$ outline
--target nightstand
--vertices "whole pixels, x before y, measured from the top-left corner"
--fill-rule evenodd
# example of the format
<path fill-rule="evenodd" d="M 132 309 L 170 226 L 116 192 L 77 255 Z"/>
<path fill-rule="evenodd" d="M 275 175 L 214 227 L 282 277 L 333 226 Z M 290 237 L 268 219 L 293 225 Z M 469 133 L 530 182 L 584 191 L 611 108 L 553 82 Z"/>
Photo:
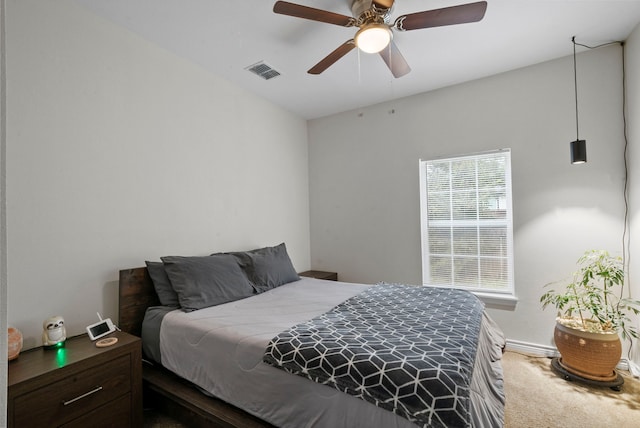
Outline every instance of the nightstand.
<path fill-rule="evenodd" d="M 314 270 L 308 270 L 310 271 L 305 271 L 298 274 L 301 276 L 310 277 L 318 279 L 330 280 L 337 281 L 338 279 L 338 274 L 335 272 L 330 272 Z"/>
<path fill-rule="evenodd" d="M 125 427 L 136 428 L 142 426 L 142 381 L 141 342 L 139 338 L 123 332 L 116 332 L 106 337 L 118 337 L 118 342 L 110 347 L 98 348 L 85 334 L 67 339 L 64 347 L 57 349 L 37 348 L 20 353 L 17 359 L 9 362 L 7 407 L 9 428 L 35 427 Z"/>

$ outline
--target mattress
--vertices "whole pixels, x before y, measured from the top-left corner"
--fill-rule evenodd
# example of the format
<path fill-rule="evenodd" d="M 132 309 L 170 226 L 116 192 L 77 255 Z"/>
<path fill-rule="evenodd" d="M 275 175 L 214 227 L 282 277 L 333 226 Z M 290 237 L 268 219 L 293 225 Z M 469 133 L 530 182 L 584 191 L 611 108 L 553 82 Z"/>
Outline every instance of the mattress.
<path fill-rule="evenodd" d="M 302 279 L 252 297 L 187 313 L 178 310 L 150 313 L 143 329 L 143 345 L 146 353 L 154 356 L 166 368 L 197 385 L 206 392 L 227 402 L 276 426 L 283 427 L 416 428 L 415 424 L 404 418 L 351 395 L 347 395 L 333 388 L 273 367 L 263 362 L 264 352 L 271 339 L 282 331 L 327 312 L 339 304 L 372 286 L 307 278 Z M 498 427 L 503 425 L 504 398 L 502 371 L 500 360 L 505 337 L 488 315 L 483 314 L 482 324 L 471 383 L 471 418 L 473 427 Z"/>

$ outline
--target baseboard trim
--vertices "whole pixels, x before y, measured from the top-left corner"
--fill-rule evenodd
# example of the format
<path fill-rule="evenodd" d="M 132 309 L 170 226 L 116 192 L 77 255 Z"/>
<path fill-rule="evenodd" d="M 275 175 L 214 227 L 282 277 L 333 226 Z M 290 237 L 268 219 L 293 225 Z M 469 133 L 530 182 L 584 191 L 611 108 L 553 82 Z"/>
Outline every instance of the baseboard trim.
<path fill-rule="evenodd" d="M 619 370 L 626 371 L 630 371 L 629 361 L 626 359 L 624 358 L 620 360 L 620 361 L 616 367 Z"/>
<path fill-rule="evenodd" d="M 558 350 L 554 347 L 520 341 L 515 340 L 507 339 L 506 344 L 506 350 L 509 351 L 524 353 L 529 354 L 533 356 L 548 357 L 555 357 L 559 356 Z"/>

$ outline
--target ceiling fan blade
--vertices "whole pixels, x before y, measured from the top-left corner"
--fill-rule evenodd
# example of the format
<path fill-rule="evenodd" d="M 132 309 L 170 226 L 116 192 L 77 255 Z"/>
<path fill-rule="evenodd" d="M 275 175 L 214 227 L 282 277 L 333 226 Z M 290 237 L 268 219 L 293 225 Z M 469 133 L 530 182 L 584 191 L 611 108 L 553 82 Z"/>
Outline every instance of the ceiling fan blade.
<path fill-rule="evenodd" d="M 381 9 L 391 9 L 394 3 L 394 0 L 373 0 L 372 2 L 375 7 Z"/>
<path fill-rule="evenodd" d="M 403 56 L 400 52 L 396 44 L 391 40 L 388 46 L 379 52 L 380 55 L 387 65 L 394 76 L 396 78 L 402 77 L 411 71 L 410 67 Z"/>
<path fill-rule="evenodd" d="M 347 41 L 337 48 L 309 70 L 308 69 L 308 73 L 316 75 L 321 73 L 324 71 L 356 47 L 355 43 L 353 39 Z"/>
<path fill-rule="evenodd" d="M 401 16 L 397 18 L 393 26 L 397 29 L 403 31 L 467 23 L 480 21 L 484 16 L 487 6 L 487 1 L 482 1 L 478 2 L 444 8 L 414 13 Z"/>
<path fill-rule="evenodd" d="M 355 19 L 351 17 L 319 9 L 313 8 L 284 1 L 277 1 L 274 5 L 273 11 L 276 13 L 296 17 L 342 26 L 349 27 L 356 25 Z"/>

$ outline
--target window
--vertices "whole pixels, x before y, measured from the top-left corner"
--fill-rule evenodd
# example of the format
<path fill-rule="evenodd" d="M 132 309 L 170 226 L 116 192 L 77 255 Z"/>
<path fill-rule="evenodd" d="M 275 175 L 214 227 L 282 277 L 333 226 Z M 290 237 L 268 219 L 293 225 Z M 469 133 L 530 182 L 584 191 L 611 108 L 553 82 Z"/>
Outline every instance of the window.
<path fill-rule="evenodd" d="M 423 284 L 461 288 L 482 293 L 513 295 L 513 244 L 511 190 L 510 149 L 493 152 L 434 160 L 420 161 L 420 174 Z"/>

